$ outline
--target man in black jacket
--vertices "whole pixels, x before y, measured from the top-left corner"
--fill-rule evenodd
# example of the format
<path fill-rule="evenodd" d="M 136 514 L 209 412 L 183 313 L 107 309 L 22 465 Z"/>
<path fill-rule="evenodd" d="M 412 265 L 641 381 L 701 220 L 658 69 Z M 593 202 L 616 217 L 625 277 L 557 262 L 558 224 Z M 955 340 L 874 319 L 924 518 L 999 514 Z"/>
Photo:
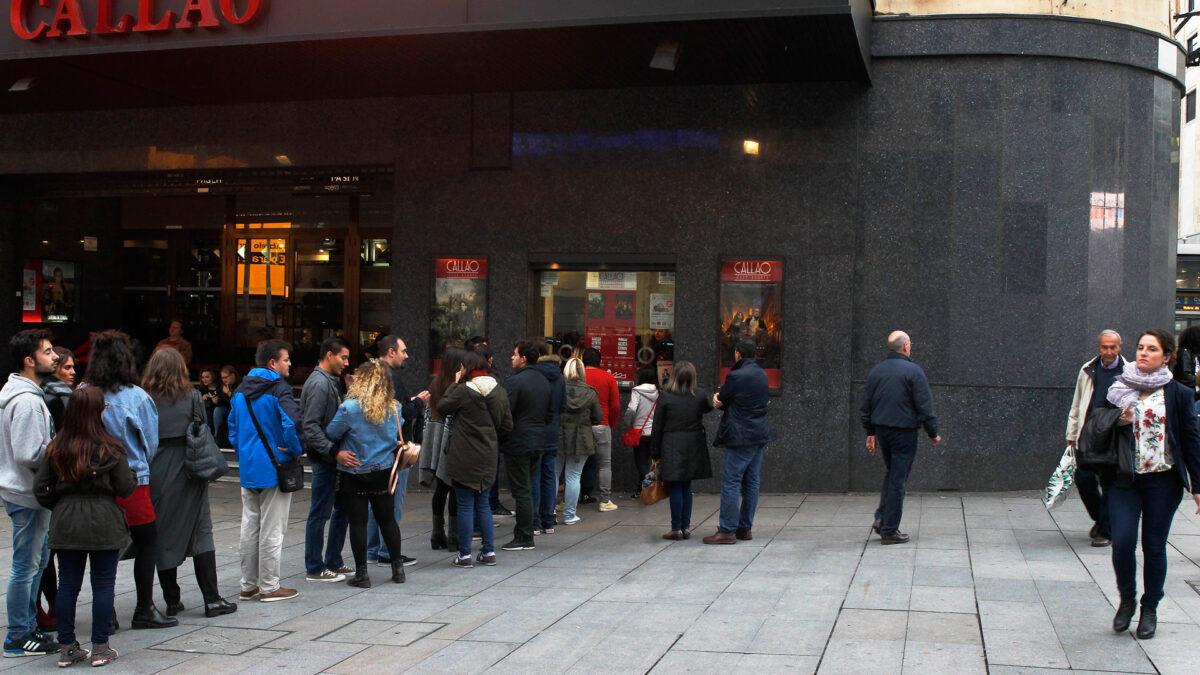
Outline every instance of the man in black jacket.
<path fill-rule="evenodd" d="M 305 535 L 305 553 L 306 581 L 311 582 L 336 582 L 345 580 L 345 574 L 354 571 L 345 564 L 342 556 L 348 525 L 347 516 L 337 501 L 335 492 L 337 449 L 325 434 L 325 429 L 332 420 L 342 399 L 340 376 L 349 363 L 349 347 L 341 337 L 331 337 L 322 343 L 320 362 L 305 382 L 300 398 L 301 418 L 301 438 L 311 465 L 312 477 L 310 506 Z M 357 460 L 347 451 L 342 459 L 349 466 L 357 465 Z M 328 539 L 326 544 L 325 523 L 329 523 Z"/>
<path fill-rule="evenodd" d="M 867 433 L 866 447 L 873 456 L 879 449 L 885 462 L 886 473 L 872 529 L 881 536 L 883 545 L 907 543 L 910 537 L 898 531 L 902 516 L 906 482 L 915 458 L 919 428 L 924 427 L 934 447 L 941 442 L 933 409 L 931 390 L 923 370 L 911 360 L 911 338 L 903 331 L 893 331 L 888 338 L 889 354 L 885 360 L 874 367 L 868 377 L 860 407 L 861 421 Z"/>
<path fill-rule="evenodd" d="M 516 521 L 513 540 L 502 547 L 507 551 L 534 549 L 534 506 L 532 496 L 532 482 L 539 474 L 542 452 L 546 442 L 546 426 L 554 417 L 551 387 L 545 376 L 534 367 L 540 357 L 535 341 L 523 338 L 516 343 L 510 360 L 515 371 L 504 383 L 510 406 L 513 422 L 513 429 L 501 439 L 501 452 L 505 455 L 504 464 L 506 468 L 511 492 L 515 503 Z"/>
<path fill-rule="evenodd" d="M 741 339 L 735 346 L 735 362 L 719 391 L 713 398 L 713 407 L 725 410 L 713 445 L 725 448 L 718 532 L 703 539 L 704 544 L 734 544 L 738 540 L 751 540 L 753 523 L 759 494 L 762 459 L 766 444 L 775 439 L 767 418 L 769 383 L 765 371 L 756 363 L 757 345 L 752 339 Z"/>
<path fill-rule="evenodd" d="M 534 518 L 535 530 L 551 534 L 556 523 L 556 503 L 558 492 L 556 461 L 559 444 L 559 431 L 558 418 L 565 405 L 566 393 L 560 358 L 552 354 L 551 346 L 544 340 L 540 339 L 536 341 L 538 346 L 539 358 L 535 368 L 545 377 L 551 388 L 552 408 L 552 417 L 546 426 L 545 441 L 539 473 L 533 480 Z"/>

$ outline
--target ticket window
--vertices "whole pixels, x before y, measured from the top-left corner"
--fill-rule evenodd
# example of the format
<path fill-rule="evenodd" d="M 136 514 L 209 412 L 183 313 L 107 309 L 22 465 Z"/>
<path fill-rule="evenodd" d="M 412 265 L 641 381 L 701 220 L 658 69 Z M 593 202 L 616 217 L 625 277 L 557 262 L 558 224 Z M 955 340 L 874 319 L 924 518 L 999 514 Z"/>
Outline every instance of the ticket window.
<path fill-rule="evenodd" d="M 537 270 L 536 288 L 530 313 L 532 334 L 543 335 L 559 354 L 564 356 L 590 347 L 600 350 L 602 368 L 612 373 L 622 388 L 633 387 L 637 371 L 653 367 L 660 382 L 669 376 L 673 362 L 674 333 L 675 280 L 673 271 Z"/>

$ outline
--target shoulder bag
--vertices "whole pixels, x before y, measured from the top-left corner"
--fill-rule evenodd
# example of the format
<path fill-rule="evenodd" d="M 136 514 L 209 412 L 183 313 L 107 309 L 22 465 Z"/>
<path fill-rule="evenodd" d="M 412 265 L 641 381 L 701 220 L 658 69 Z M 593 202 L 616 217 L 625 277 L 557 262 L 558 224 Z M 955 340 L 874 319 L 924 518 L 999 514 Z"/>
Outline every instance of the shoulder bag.
<path fill-rule="evenodd" d="M 664 481 L 660 478 L 660 462 L 656 459 L 652 464 L 650 472 L 646 475 L 643 481 L 640 496 L 640 501 L 646 506 L 652 505 L 664 499 L 668 496 L 668 491 Z"/>
<path fill-rule="evenodd" d="M 304 487 L 304 477 L 302 465 L 298 458 L 280 463 L 270 449 L 270 444 L 257 419 L 252 409 L 251 400 L 246 397 L 246 406 L 259 437 L 268 456 L 277 473 L 279 491 L 283 493 L 289 493 L 298 491 Z"/>
<path fill-rule="evenodd" d="M 186 433 L 186 452 L 184 466 L 188 478 L 195 481 L 210 482 L 217 480 L 229 471 L 228 463 L 202 416 L 197 410 L 193 396 L 192 420 Z"/>
<path fill-rule="evenodd" d="M 622 442 L 625 446 L 633 448 L 638 447 L 645 428 L 651 419 L 657 404 L 657 399 L 656 399 L 642 424 L 640 428 L 630 428 L 626 430 L 622 436 Z"/>
<path fill-rule="evenodd" d="M 418 444 L 404 441 L 400 419 L 400 412 L 397 408 L 396 413 L 398 438 L 397 443 L 397 449 L 389 480 L 389 494 L 394 494 L 399 480 L 399 473 L 416 465 L 422 447 Z"/>

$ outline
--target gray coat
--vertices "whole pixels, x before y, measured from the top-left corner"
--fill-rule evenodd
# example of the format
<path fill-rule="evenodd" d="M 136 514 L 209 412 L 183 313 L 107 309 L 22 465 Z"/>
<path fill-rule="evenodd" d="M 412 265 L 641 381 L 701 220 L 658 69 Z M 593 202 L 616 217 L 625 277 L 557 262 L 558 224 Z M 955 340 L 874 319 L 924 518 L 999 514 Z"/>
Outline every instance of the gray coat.
<path fill-rule="evenodd" d="M 199 393 L 193 389 L 189 395 L 173 402 L 165 398 L 153 398 L 158 411 L 158 450 L 150 462 L 150 493 L 156 516 L 158 538 L 156 566 L 160 569 L 171 569 L 179 566 L 185 558 L 215 550 L 208 494 L 208 482 L 189 479 L 185 468 L 187 431 L 192 422 L 205 420 L 204 405 Z"/>
<path fill-rule="evenodd" d="M 301 439 L 310 460 L 328 463 L 334 462 L 337 449 L 335 445 L 325 434 L 325 430 L 336 414 L 342 400 L 340 380 L 318 367 L 312 373 L 305 382 L 300 398 L 301 418 Z"/>

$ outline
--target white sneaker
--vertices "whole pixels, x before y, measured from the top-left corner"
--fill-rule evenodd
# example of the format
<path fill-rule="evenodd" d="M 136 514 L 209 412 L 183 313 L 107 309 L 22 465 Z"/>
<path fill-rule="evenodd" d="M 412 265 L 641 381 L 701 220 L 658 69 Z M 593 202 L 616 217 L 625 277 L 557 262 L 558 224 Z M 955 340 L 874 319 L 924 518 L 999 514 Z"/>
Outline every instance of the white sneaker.
<path fill-rule="evenodd" d="M 578 524 L 583 519 L 577 516 L 573 517 L 567 518 L 564 520 L 564 524 L 571 525 Z"/>
<path fill-rule="evenodd" d="M 602 512 L 616 511 L 619 507 L 614 503 L 610 499 L 609 501 L 603 502 L 598 505 L 598 510 Z"/>
<path fill-rule="evenodd" d="M 325 569 L 316 574 L 306 574 L 306 581 L 311 582 L 323 582 L 330 583 L 344 581 L 346 577 L 343 574 L 332 571 L 328 569 Z"/>

